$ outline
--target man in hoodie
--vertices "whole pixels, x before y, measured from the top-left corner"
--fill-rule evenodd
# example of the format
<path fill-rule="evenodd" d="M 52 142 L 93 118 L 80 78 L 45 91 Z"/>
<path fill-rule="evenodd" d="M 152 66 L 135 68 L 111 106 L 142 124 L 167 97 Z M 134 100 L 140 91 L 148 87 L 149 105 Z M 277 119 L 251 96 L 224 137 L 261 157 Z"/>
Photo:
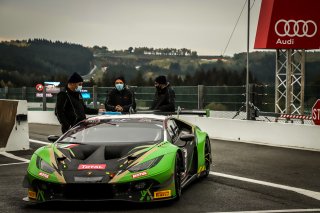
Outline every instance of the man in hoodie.
<path fill-rule="evenodd" d="M 84 104 L 83 99 L 80 92 L 82 88 L 83 80 L 79 74 L 75 72 L 70 77 L 64 90 L 57 94 L 57 100 L 56 104 L 55 113 L 61 125 L 62 133 L 64 133 L 77 123 L 85 119 L 86 119 L 86 114 L 98 114 L 98 109 L 93 109 L 89 108 Z"/>
<path fill-rule="evenodd" d="M 105 103 L 106 112 L 107 111 L 128 112 L 129 112 L 130 108 L 134 111 L 136 109 L 136 105 L 134 95 L 126 86 L 124 77 L 120 76 L 121 77 L 116 78 L 114 82 L 115 87 L 111 90 L 107 96 Z"/>
<path fill-rule="evenodd" d="M 173 89 L 171 87 L 165 76 L 157 76 L 159 77 L 155 78 L 155 83 L 154 85 L 156 89 L 154 100 L 151 107 L 149 108 L 152 110 L 157 110 L 165 112 L 174 112 L 175 110 L 175 93 Z"/>

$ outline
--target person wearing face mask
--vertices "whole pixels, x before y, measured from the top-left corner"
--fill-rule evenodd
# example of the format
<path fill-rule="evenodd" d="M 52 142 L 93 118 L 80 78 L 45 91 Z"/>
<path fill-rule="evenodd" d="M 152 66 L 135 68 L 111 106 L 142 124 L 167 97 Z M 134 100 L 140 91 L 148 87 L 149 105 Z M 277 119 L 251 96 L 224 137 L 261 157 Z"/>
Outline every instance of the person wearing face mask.
<path fill-rule="evenodd" d="M 129 112 L 130 108 L 134 111 L 136 109 L 136 105 L 134 95 L 126 86 L 125 82 L 124 77 L 120 76 L 115 79 L 114 83 L 115 87 L 111 90 L 107 96 L 105 103 L 106 112 L 107 111 L 128 112 Z"/>
<path fill-rule="evenodd" d="M 82 89 L 83 79 L 79 74 L 75 72 L 70 77 L 64 90 L 60 91 L 57 95 L 57 100 L 55 109 L 55 113 L 61 125 L 62 134 L 64 133 L 77 123 L 85 119 L 86 119 L 86 114 L 98 114 L 98 109 L 93 109 L 89 108 L 84 104 L 83 99 L 80 93 Z"/>
<path fill-rule="evenodd" d="M 150 106 L 150 110 L 157 110 L 165 112 L 174 112 L 175 110 L 175 93 L 173 89 L 171 87 L 165 76 L 157 76 L 159 77 L 155 78 L 155 82 L 154 87 L 155 85 L 156 90 L 153 102 L 151 108 Z"/>

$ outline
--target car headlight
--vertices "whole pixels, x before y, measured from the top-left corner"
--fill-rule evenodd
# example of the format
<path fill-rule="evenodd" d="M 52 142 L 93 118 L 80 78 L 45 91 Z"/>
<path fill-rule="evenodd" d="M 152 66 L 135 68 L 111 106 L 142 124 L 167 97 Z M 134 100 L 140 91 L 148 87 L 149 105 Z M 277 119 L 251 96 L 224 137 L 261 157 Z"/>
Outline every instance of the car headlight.
<path fill-rule="evenodd" d="M 56 170 L 55 169 L 42 159 L 39 157 L 37 157 L 37 167 L 41 170 L 48 173 L 52 173 Z"/>
<path fill-rule="evenodd" d="M 133 166 L 128 169 L 131 172 L 136 172 L 152 168 L 153 167 L 158 164 L 163 157 L 164 156 L 160 156 L 156 158 L 155 158 L 139 164 Z"/>

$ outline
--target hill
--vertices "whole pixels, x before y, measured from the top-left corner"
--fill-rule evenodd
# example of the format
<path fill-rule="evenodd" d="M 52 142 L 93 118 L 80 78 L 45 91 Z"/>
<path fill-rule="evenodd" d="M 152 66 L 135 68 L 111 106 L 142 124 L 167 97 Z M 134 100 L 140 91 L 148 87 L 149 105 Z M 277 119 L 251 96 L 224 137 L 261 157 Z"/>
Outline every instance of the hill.
<path fill-rule="evenodd" d="M 158 75 L 166 75 L 173 85 L 203 85 L 220 86 L 224 85 L 235 86 L 245 84 L 246 62 L 246 53 L 242 53 L 236 54 L 232 57 L 212 56 L 198 56 L 197 52 L 184 48 L 180 49 L 168 48 L 159 49 L 143 47 L 134 48 L 130 47 L 126 50 L 121 50 L 109 51 L 107 47 L 101 47 L 95 46 L 91 48 L 81 46 L 81 45 L 58 41 L 54 42 L 42 39 L 36 39 L 32 40 L 3 42 L 0 43 L 0 86 L 18 87 L 25 86 L 32 87 L 37 83 L 45 81 L 58 81 L 65 82 L 70 74 L 76 71 L 85 77 L 92 84 L 96 84 L 99 86 L 113 86 L 113 80 L 116 76 L 123 75 L 129 84 L 139 86 L 153 85 L 153 79 Z M 276 58 L 274 50 L 273 52 L 250 52 L 250 83 L 274 84 L 275 78 L 275 66 Z M 320 85 L 320 52 L 307 52 L 306 61 L 306 85 Z"/>
<path fill-rule="evenodd" d="M 87 48 L 80 45 L 60 42 L 53 42 L 42 39 L 33 39 L 35 40 L 22 41 L 0 42 L 0 86 L 12 86 L 16 87 L 25 86 L 33 86 L 37 83 L 45 81 L 65 81 L 70 74 L 74 72 L 78 72 L 81 74 L 86 74 L 90 68 L 90 63 L 92 62 L 93 56 L 92 52 Z"/>

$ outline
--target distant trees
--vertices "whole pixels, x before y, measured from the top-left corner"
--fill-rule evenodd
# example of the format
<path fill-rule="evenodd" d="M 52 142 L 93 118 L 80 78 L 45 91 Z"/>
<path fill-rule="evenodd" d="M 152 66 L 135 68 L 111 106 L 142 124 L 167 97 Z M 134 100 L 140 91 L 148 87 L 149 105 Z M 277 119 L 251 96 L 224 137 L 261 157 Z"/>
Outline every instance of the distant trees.
<path fill-rule="evenodd" d="M 213 69 L 207 70 L 203 69 L 196 71 L 192 74 L 187 74 L 184 76 L 177 74 L 174 72 L 170 72 L 167 76 L 168 81 L 174 86 L 194 86 L 198 85 L 213 86 L 238 86 L 245 85 L 245 76 L 246 74 L 245 69 L 241 72 L 234 70 L 230 70 L 211 68 Z M 125 74 L 126 78 L 127 84 L 134 86 L 153 86 L 154 82 L 152 78 L 148 77 L 148 73 L 140 71 L 134 71 L 128 67 L 123 67 L 121 68 L 114 69 L 110 72 L 104 73 L 103 79 L 100 85 L 107 86 L 114 86 L 113 79 L 118 76 Z M 258 82 L 250 74 L 250 83 Z M 127 68 L 127 71 L 124 70 Z M 127 74 L 130 73 L 130 75 Z"/>
<path fill-rule="evenodd" d="M 0 42 L 0 78 L 2 82 L 1 86 L 5 85 L 6 86 L 34 86 L 35 83 L 45 81 L 49 79 L 54 80 L 64 79 L 72 73 L 77 72 L 81 74 L 86 74 L 90 69 L 90 63 L 93 58 L 93 54 L 89 49 L 77 44 L 73 44 L 59 41 L 54 42 L 43 39 L 30 39 L 28 40 L 20 41 Z"/>
<path fill-rule="evenodd" d="M 195 57 L 197 56 L 197 52 L 196 51 L 192 51 L 189 49 L 183 48 L 179 49 L 173 48 L 155 48 L 141 47 L 138 47 L 134 48 L 134 53 L 140 55 L 150 55 L 169 56 L 191 56 Z"/>
<path fill-rule="evenodd" d="M 129 47 L 128 50 L 129 53 L 132 53 L 134 49 L 132 48 L 134 47 Z"/>
<path fill-rule="evenodd" d="M 159 75 L 166 75 L 171 84 L 175 86 L 192 86 L 196 85 L 217 86 L 237 86 L 245 84 L 246 68 L 246 54 L 242 53 L 236 54 L 232 57 L 212 56 L 198 56 L 196 51 L 185 48 L 178 49 L 174 48 L 166 48 L 130 47 L 124 50 L 109 51 L 107 46 L 87 48 L 77 44 L 72 44 L 67 42 L 53 41 L 42 39 L 31 39 L 19 41 L 0 42 L 0 87 L 8 86 L 10 87 L 33 86 L 37 83 L 50 80 L 55 81 L 66 82 L 69 75 L 73 72 L 77 72 L 83 75 L 87 74 L 94 63 L 99 67 L 108 68 L 104 70 L 103 77 L 94 82 L 92 79 L 91 85 L 95 83 L 100 86 L 113 86 L 114 78 L 121 75 L 125 77 L 128 84 L 138 86 L 153 86 L 153 79 Z M 266 84 L 273 84 L 275 77 L 275 52 L 252 52 L 250 55 L 250 83 L 260 82 Z M 316 52 L 308 52 L 306 59 L 306 84 L 313 87 L 306 87 L 306 92 L 310 91 L 314 94 L 319 94 L 319 89 L 320 53 Z"/>

